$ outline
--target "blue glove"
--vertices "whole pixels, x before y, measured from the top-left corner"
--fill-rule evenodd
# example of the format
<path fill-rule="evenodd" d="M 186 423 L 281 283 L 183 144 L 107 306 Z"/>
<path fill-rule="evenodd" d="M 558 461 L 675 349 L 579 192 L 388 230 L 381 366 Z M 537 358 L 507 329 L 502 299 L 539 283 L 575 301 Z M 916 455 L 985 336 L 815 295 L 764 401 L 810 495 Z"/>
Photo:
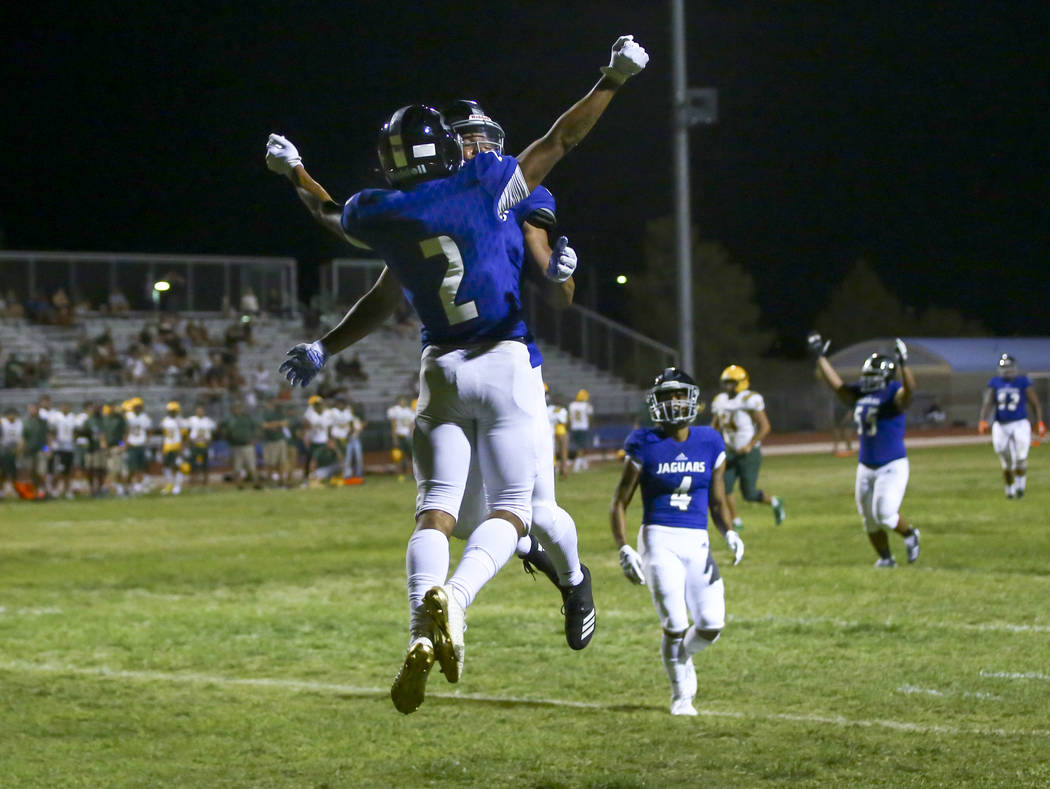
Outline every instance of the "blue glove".
<path fill-rule="evenodd" d="M 318 372 L 323 368 L 329 357 L 319 340 L 311 343 L 300 343 L 293 347 L 287 354 L 289 358 L 280 365 L 279 372 L 284 375 L 293 387 L 297 385 L 304 387 L 308 385 Z"/>

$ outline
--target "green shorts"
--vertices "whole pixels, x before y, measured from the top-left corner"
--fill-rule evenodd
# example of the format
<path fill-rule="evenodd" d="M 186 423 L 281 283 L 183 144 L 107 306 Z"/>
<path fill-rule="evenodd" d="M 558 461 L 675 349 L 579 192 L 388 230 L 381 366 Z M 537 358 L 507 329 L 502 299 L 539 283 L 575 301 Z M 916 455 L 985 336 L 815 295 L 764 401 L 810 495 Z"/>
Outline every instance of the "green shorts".
<path fill-rule="evenodd" d="M 740 481 L 741 493 L 744 499 L 750 501 L 756 501 L 761 499 L 761 492 L 758 487 L 758 479 L 762 457 L 760 448 L 756 448 L 745 454 L 740 454 L 727 450 L 724 477 L 726 493 L 731 493 L 738 477 Z"/>
<path fill-rule="evenodd" d="M 17 471 L 16 454 L 14 449 L 4 449 L 0 451 L 0 473 L 10 480 L 15 480 L 17 477 Z"/>
<path fill-rule="evenodd" d="M 191 449 L 190 460 L 192 469 L 195 471 L 207 470 L 209 457 L 209 448 L 206 446 L 193 446 Z"/>
<path fill-rule="evenodd" d="M 128 446 L 126 449 L 126 463 L 128 472 L 131 473 L 145 471 L 147 467 L 145 448 L 144 446 Z"/>

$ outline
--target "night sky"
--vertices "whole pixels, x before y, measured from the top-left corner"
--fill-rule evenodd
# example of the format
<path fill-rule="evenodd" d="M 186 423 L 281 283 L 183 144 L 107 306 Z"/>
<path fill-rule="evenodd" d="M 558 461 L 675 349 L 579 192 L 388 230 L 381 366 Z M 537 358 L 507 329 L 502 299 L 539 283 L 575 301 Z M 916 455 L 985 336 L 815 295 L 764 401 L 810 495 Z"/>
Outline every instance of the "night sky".
<path fill-rule="evenodd" d="M 389 2 L 211 3 L 25 3 L 5 12 L 3 191 L 0 220 L 7 248 L 288 255 L 301 259 L 304 292 L 316 289 L 315 266 L 328 257 L 353 254 L 314 225 L 286 183 L 263 167 L 265 136 L 277 130 L 296 142 L 309 171 L 339 200 L 375 184 L 374 134 L 390 112 L 403 104 L 475 97 L 506 128 L 510 153 L 520 151 L 593 84 L 617 34 L 632 33 L 651 52 L 650 68 L 626 86 L 587 140 L 546 181 L 558 199 L 561 227 L 580 254 L 582 293 L 612 317 L 623 317 L 630 291 L 611 284 L 616 274 L 645 275 L 640 251 L 645 221 L 672 212 L 670 4 L 662 2 L 407 3 Z M 758 2 L 687 2 L 690 85 L 719 88 L 721 124 L 692 132 L 693 217 L 704 237 L 721 240 L 757 278 L 764 323 L 786 337 L 804 333 L 836 282 L 860 256 L 871 260 L 888 286 L 907 304 L 953 306 L 1002 334 L 1048 334 L 1047 295 L 1050 290 L 1050 111 L 1045 2 Z"/>

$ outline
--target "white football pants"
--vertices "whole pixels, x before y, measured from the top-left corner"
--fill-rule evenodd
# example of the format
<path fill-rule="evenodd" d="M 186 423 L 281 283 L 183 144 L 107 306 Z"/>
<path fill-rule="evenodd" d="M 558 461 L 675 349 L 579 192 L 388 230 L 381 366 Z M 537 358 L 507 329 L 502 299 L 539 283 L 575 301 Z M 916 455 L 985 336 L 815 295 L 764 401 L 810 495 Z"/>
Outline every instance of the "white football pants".
<path fill-rule="evenodd" d="M 691 619 L 697 630 L 721 630 L 725 624 L 724 584 L 709 548 L 709 536 L 706 529 L 694 529 L 643 524 L 638 535 L 638 548 L 654 606 L 665 631 L 677 633 L 685 632 L 689 628 Z"/>
<path fill-rule="evenodd" d="M 998 421 L 993 422 L 991 430 L 993 448 L 1000 460 L 1001 465 L 1004 470 L 1015 470 L 1025 466 L 1031 443 L 1031 424 L 1026 418 L 1003 423 Z"/>
<path fill-rule="evenodd" d="M 862 517 L 865 531 L 871 533 L 884 529 L 893 530 L 899 521 L 899 510 L 905 494 L 910 470 L 908 458 L 901 458 L 874 469 L 858 463 L 855 485 L 855 499 L 858 512 Z"/>

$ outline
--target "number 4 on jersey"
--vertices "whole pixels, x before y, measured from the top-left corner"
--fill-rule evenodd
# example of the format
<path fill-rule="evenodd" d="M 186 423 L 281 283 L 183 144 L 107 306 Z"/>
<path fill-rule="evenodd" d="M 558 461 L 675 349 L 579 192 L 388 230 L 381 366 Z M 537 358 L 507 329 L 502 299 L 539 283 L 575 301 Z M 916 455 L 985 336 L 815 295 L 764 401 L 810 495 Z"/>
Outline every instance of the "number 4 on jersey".
<path fill-rule="evenodd" d="M 440 297 L 449 325 L 454 325 L 478 317 L 478 310 L 473 300 L 460 304 L 456 304 L 456 298 L 465 270 L 463 258 L 453 238 L 443 235 L 421 241 L 420 246 L 424 258 L 443 256 L 448 262 L 446 272 L 439 289 Z"/>
<path fill-rule="evenodd" d="M 691 487 L 691 476 L 687 475 L 682 477 L 682 480 L 670 498 L 670 506 L 674 507 L 682 511 L 688 510 L 692 497 L 689 492 Z"/>

